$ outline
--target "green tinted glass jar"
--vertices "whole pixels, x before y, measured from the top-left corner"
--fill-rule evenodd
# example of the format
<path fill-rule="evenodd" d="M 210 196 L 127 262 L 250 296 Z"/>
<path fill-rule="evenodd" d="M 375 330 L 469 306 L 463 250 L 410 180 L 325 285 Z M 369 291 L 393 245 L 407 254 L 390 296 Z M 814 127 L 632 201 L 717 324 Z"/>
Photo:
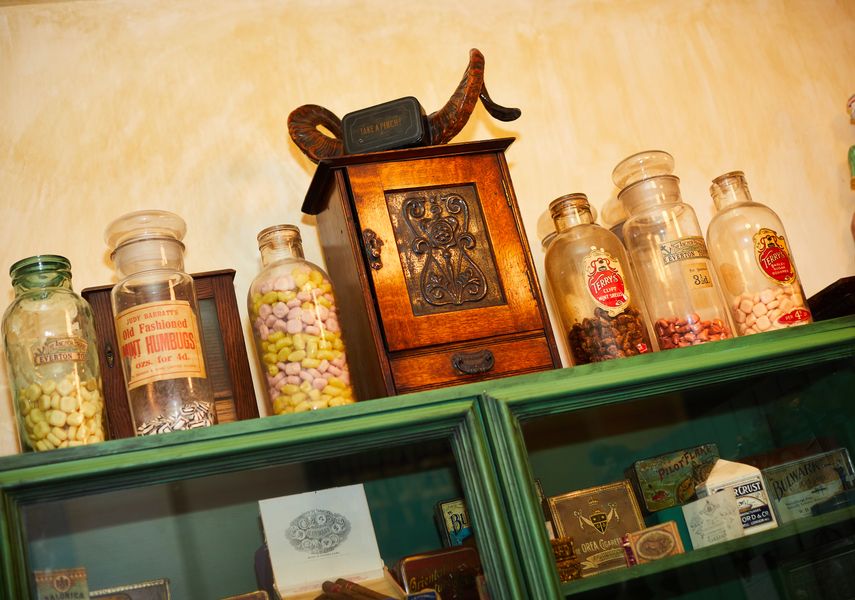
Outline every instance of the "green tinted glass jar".
<path fill-rule="evenodd" d="M 10 268 L 15 297 L 3 316 L 2 330 L 21 447 L 23 451 L 42 451 L 99 442 L 105 439 L 104 405 L 92 311 L 87 302 L 72 290 L 70 262 L 65 257 L 54 255 L 39 255 L 20 260 Z"/>

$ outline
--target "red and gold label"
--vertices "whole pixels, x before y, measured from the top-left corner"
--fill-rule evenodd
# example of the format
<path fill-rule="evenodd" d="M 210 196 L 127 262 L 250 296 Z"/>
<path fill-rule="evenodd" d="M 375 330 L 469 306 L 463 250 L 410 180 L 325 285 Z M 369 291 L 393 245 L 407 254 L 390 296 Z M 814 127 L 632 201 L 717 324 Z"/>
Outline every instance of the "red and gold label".
<path fill-rule="evenodd" d="M 591 252 L 583 258 L 587 288 L 591 297 L 597 305 L 606 310 L 609 315 L 613 317 L 623 312 L 630 300 L 629 292 L 625 286 L 623 272 L 619 261 L 602 248 L 598 249 L 592 245 Z"/>
<path fill-rule="evenodd" d="M 762 227 L 753 237 L 756 260 L 762 272 L 771 280 L 779 284 L 788 284 L 793 282 L 795 278 L 795 273 L 787 247 L 786 241 L 773 230 Z"/>
<path fill-rule="evenodd" d="M 127 367 L 127 387 L 132 389 L 152 382 L 186 377 L 205 378 L 206 374 L 197 321 L 189 302 L 176 300 L 142 304 L 126 310 L 116 316 L 116 331 L 120 344 L 120 354 Z"/>
<path fill-rule="evenodd" d="M 777 319 L 778 324 L 789 325 L 809 321 L 811 318 L 811 314 L 805 307 L 798 307 L 784 314 Z"/>

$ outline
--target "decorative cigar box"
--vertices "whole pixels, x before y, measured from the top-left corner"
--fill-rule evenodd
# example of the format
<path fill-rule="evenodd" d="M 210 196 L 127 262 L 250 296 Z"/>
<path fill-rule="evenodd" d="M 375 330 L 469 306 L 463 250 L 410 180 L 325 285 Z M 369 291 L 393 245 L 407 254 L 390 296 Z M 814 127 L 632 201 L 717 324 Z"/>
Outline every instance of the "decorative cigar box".
<path fill-rule="evenodd" d="M 634 532 L 630 532 L 623 537 L 625 556 L 628 566 L 650 562 L 670 556 L 684 553 L 684 547 L 675 521 L 669 521 Z"/>
<path fill-rule="evenodd" d="M 458 546 L 453 548 L 423 553 L 402 558 L 398 563 L 397 574 L 401 585 L 407 593 L 414 593 L 427 588 L 435 590 L 443 600 L 478 600 L 479 596 L 476 578 L 483 572 L 478 551 L 472 546 Z"/>
<path fill-rule="evenodd" d="M 89 598 L 101 600 L 171 600 L 171 594 L 168 579 L 158 579 L 138 583 L 118 586 L 107 589 L 92 591 Z"/>
<path fill-rule="evenodd" d="M 614 483 L 547 498 L 557 536 L 573 539 L 575 551 L 581 562 L 582 576 L 586 577 L 609 570 L 626 567 L 621 537 L 630 532 L 641 530 L 645 527 L 639 507 L 629 481 L 624 480 Z"/>
<path fill-rule="evenodd" d="M 566 561 L 576 559 L 577 555 L 574 548 L 573 541 L 571 538 L 555 538 L 550 540 L 553 553 L 556 562 Z"/>
<path fill-rule="evenodd" d="M 79 600 L 90 600 L 86 568 L 79 568 L 33 571 L 36 586 L 37 600 L 54 600 L 58 599 Z"/>
<path fill-rule="evenodd" d="M 416 98 L 408 96 L 349 113 L 342 118 L 343 141 L 346 154 L 354 154 L 426 145 L 431 140 L 425 111 Z"/>
<path fill-rule="evenodd" d="M 461 545 L 465 540 L 472 535 L 472 531 L 465 503 L 463 499 L 456 499 L 437 503 L 435 510 L 435 516 L 442 540 L 444 546 L 448 547 Z"/>
<path fill-rule="evenodd" d="M 779 521 L 783 523 L 811 515 L 812 507 L 851 487 L 855 474 L 848 451 L 844 447 L 771 467 L 762 470 L 768 492 Z"/>
<path fill-rule="evenodd" d="M 249 593 L 226 597 L 221 600 L 269 600 L 269 594 L 265 591 L 255 591 Z"/>
<path fill-rule="evenodd" d="M 719 452 L 716 444 L 711 443 L 664 454 L 656 457 L 640 460 L 634 463 L 627 473 L 628 478 L 632 481 L 644 510 L 650 513 L 675 506 L 679 506 L 695 499 L 695 487 L 705 481 L 714 464 L 719 457 Z"/>

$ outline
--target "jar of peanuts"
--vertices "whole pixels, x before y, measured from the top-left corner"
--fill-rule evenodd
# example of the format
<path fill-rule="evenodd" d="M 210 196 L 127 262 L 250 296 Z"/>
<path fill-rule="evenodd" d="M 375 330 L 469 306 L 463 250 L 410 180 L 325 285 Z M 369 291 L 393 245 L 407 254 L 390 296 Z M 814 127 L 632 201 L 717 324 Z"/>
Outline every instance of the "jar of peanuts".
<path fill-rule="evenodd" d="M 678 177 L 673 175 L 674 159 L 668 152 L 653 150 L 629 156 L 618 164 L 613 171 L 613 181 L 621 190 L 618 196 L 629 216 L 623 227 L 624 240 L 633 265 L 640 280 L 646 305 L 650 315 L 660 350 L 692 346 L 733 336 L 729 312 L 724 302 L 701 229 L 693 208 L 682 201 Z"/>
<path fill-rule="evenodd" d="M 578 365 L 647 353 L 653 350 L 643 301 L 624 248 L 616 235 L 607 229 L 596 224 L 587 197 L 583 194 L 576 193 L 563 196 L 551 202 L 549 208 L 557 233 L 546 252 L 545 265 L 551 295 L 560 317 L 574 365 Z"/>
<path fill-rule="evenodd" d="M 269 411 L 273 414 L 300 412 L 355 403 L 332 284 L 324 271 L 304 258 L 299 228 L 284 223 L 261 230 L 257 237 L 263 268 L 251 284 L 248 295 L 248 308 L 257 355 L 263 370 L 264 386 Z"/>
<path fill-rule="evenodd" d="M 734 171 L 720 176 L 713 180 L 710 191 L 717 210 L 708 228 L 707 235 L 712 259 L 729 305 L 736 330 L 739 335 L 746 335 L 810 323 L 812 319 L 785 234 L 782 222 L 774 211 L 765 205 L 753 202 L 744 175 L 741 171 Z"/>
<path fill-rule="evenodd" d="M 99 442 L 105 440 L 104 404 L 92 312 L 89 304 L 72 290 L 70 264 L 66 258 L 55 255 L 38 255 L 18 261 L 10 269 L 15 297 L 3 316 L 2 329 L 22 451 L 42 451 Z"/>

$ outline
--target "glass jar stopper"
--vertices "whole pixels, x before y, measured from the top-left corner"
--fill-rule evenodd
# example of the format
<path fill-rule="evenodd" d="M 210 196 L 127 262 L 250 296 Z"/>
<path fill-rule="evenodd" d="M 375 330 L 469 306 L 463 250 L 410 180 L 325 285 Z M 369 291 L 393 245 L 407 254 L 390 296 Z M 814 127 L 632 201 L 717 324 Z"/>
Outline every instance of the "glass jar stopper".
<path fill-rule="evenodd" d="M 179 216 L 169 211 L 157 210 L 144 210 L 128 213 L 114 220 L 107 228 L 105 234 L 105 240 L 112 251 L 127 242 L 145 239 L 171 238 L 177 241 L 181 241 L 186 233 L 186 222 Z"/>
<path fill-rule="evenodd" d="M 612 179 L 616 186 L 622 190 L 634 183 L 662 175 L 672 175 L 674 167 L 674 157 L 667 152 L 659 150 L 647 150 L 629 156 L 622 160 L 613 170 Z"/>

